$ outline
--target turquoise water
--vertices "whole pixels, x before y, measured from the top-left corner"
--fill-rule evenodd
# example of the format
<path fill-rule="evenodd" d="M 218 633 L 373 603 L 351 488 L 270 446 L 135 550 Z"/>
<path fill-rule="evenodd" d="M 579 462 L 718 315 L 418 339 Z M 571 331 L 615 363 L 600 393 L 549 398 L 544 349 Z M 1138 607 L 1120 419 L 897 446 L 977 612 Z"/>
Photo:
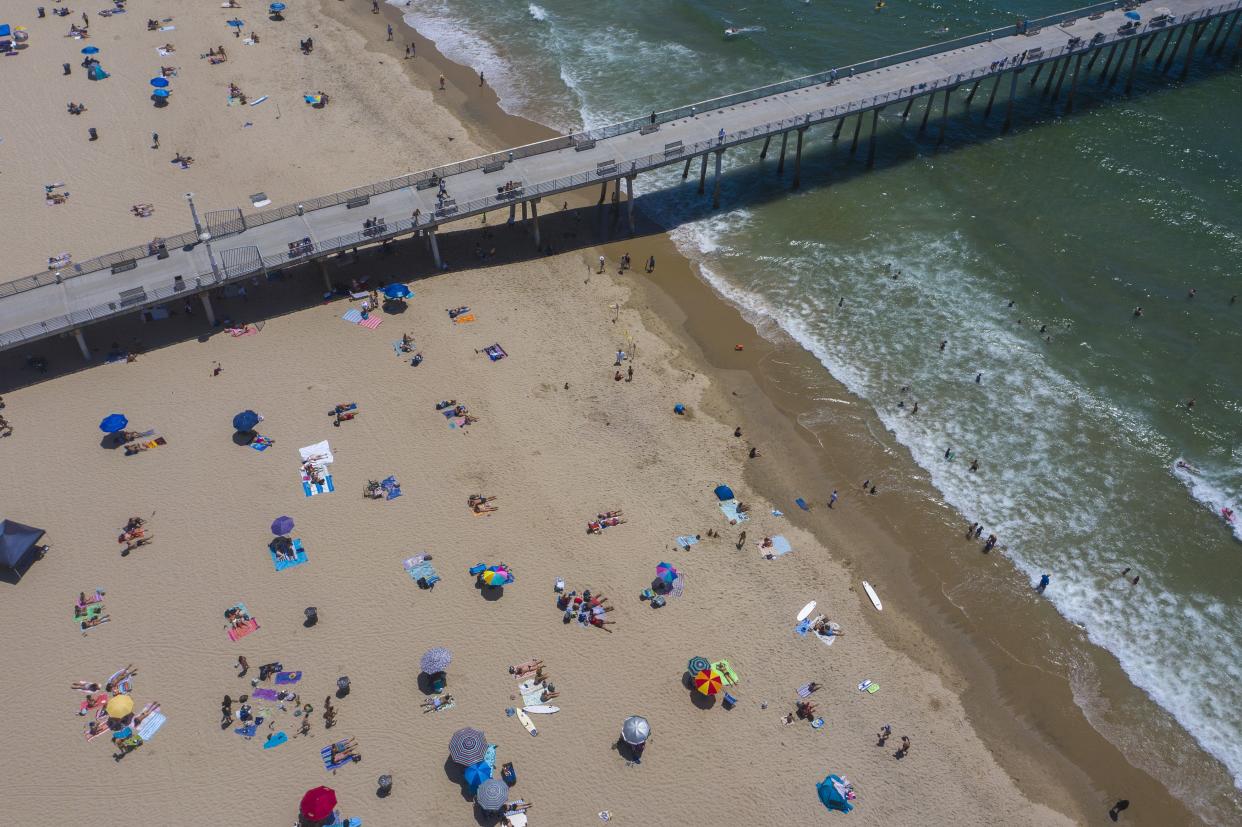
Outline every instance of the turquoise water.
<path fill-rule="evenodd" d="M 886 113 L 880 167 L 866 175 L 824 128 L 811 130 L 801 192 L 788 196 L 778 178 L 753 163 L 758 149 L 735 152 L 719 212 L 709 213 L 690 185 L 664 190 L 641 178 L 642 208 L 678 227 L 673 235 L 712 285 L 762 325 L 777 326 L 807 347 L 839 380 L 868 401 L 966 521 L 978 520 L 996 534 L 1021 575 L 1053 577 L 1046 595 L 1063 615 L 1116 655 L 1130 677 L 1238 778 L 1242 776 L 1242 544 L 1242 526 L 1230 529 L 1219 509 L 1242 505 L 1242 327 L 1242 282 L 1234 268 L 1242 249 L 1242 142 L 1232 125 L 1242 107 L 1242 73 L 1196 71 L 1186 84 L 1141 77 L 1139 94 L 1127 101 L 1080 86 L 1079 114 L 1059 119 L 1030 105 L 1011 135 L 993 139 L 997 126 L 955 117 L 940 153 L 899 130 L 899 112 Z M 537 3 L 413 0 L 406 18 L 452 59 L 484 70 L 506 109 L 561 129 L 599 125 L 706 98 L 1063 10 L 1056 4 L 896 3 L 877 14 L 871 4 L 791 0 L 763 3 L 549 0 Z M 1127 566 L 1143 578 L 1136 588 L 1116 577 Z M 727 25 L 749 29 L 744 37 L 724 38 Z"/>

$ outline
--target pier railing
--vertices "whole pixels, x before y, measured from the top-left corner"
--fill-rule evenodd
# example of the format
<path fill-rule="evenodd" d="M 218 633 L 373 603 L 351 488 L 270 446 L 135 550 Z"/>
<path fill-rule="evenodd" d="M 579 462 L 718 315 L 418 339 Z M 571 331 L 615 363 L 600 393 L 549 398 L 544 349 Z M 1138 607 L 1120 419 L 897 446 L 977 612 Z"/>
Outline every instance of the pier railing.
<path fill-rule="evenodd" d="M 1026 50 L 976 69 L 734 132 L 686 145 L 672 156 L 665 151 L 619 160 L 604 173 L 596 169 L 541 182 L 523 181 L 521 200 L 557 193 L 674 164 L 699 155 L 911 99 L 1024 66 L 1033 66 L 1143 35 L 1218 16 L 1242 8 L 1242 0 L 1233 1 L 1163 21 L 1154 28 L 1151 21 L 1128 31 L 1105 33 L 1104 40 L 1040 51 L 1038 57 L 1026 59 Z M 450 216 L 427 215 L 394 221 L 380 235 L 371 229 L 305 245 L 294 254 L 256 257 L 247 265 L 195 276 L 193 293 L 261 272 L 294 265 L 366 244 L 372 244 L 445 222 L 507 206 L 508 201 L 489 196 L 458 203 Z M 358 199 L 421 185 L 493 163 L 571 147 L 577 142 L 571 135 L 400 177 L 239 218 L 242 230 Z M 73 266 L 72 272 L 42 273 L 0 285 L 0 298 L 147 257 L 151 249 L 143 246 L 118 251 Z M 0 348 L 49 335 L 130 310 L 112 302 L 0 333 Z M 679 118 L 790 89 L 835 82 L 832 72 L 813 75 L 663 113 Z M 901 54 L 902 62 L 987 40 L 996 32 L 1013 33 L 1009 27 Z M 1030 29 L 1121 7 L 1121 3 L 1112 1 L 1027 22 Z M 187 293 L 189 283 L 176 282 L 166 287 L 147 291 L 143 306 Z M 598 139 L 639 129 L 651 121 L 648 117 L 586 133 Z M 172 248 L 198 243 L 197 235 L 192 231 L 165 239 L 165 247 Z M 866 72 L 889 64 L 882 58 L 856 65 Z"/>

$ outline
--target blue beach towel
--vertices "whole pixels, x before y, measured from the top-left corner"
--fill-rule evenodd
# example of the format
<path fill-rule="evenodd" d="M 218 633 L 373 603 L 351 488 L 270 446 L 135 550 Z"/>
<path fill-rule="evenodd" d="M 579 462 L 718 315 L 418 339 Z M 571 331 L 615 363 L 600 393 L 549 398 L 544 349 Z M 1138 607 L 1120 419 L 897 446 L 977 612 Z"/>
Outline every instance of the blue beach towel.
<path fill-rule="evenodd" d="M 403 495 L 399 484 L 394 476 L 390 476 L 380 482 L 381 488 L 385 491 L 387 500 L 391 500 Z"/>
<path fill-rule="evenodd" d="M 308 559 L 307 554 L 303 549 L 301 539 L 293 539 L 293 546 L 295 553 L 295 559 L 279 558 L 269 544 L 269 553 L 276 571 L 281 571 L 306 563 Z"/>
<path fill-rule="evenodd" d="M 167 720 L 165 715 L 161 712 L 156 711 L 150 714 L 139 726 L 137 733 L 144 741 L 149 740 L 163 725 Z"/>
<path fill-rule="evenodd" d="M 255 734 L 257 730 L 257 724 L 252 723 L 243 727 L 235 729 L 234 732 L 248 739 L 252 738 Z"/>
<path fill-rule="evenodd" d="M 725 517 L 731 522 L 737 522 L 749 520 L 748 514 L 737 512 L 738 500 L 732 499 L 720 503 L 719 506 Z"/>
<path fill-rule="evenodd" d="M 302 486 L 305 497 L 310 497 L 335 491 L 334 486 L 333 479 L 331 474 L 324 474 L 324 483 L 313 483 L 306 479 L 302 480 Z"/>
<path fill-rule="evenodd" d="M 693 535 L 684 535 L 676 537 L 677 544 L 683 548 L 687 549 L 699 542 L 698 538 Z"/>
<path fill-rule="evenodd" d="M 812 621 L 808 618 L 800 622 L 795 628 L 794 632 L 800 636 L 805 636 L 812 625 Z"/>
<path fill-rule="evenodd" d="M 302 671 L 286 671 L 276 673 L 274 682 L 278 685 L 295 684 L 301 680 L 302 676 Z"/>
<path fill-rule="evenodd" d="M 771 538 L 772 544 L 766 551 L 776 558 L 792 551 L 791 543 L 781 535 L 776 535 Z"/>
<path fill-rule="evenodd" d="M 283 731 L 278 731 L 271 734 L 267 739 L 263 745 L 263 749 L 270 749 L 285 744 L 288 740 L 287 734 Z"/>
<path fill-rule="evenodd" d="M 359 324 L 362 320 L 362 316 L 360 311 L 356 309 L 351 309 L 342 314 L 341 319 L 352 324 Z"/>
<path fill-rule="evenodd" d="M 351 758 L 346 757 L 336 763 L 332 763 L 331 758 L 331 745 L 321 749 L 321 757 L 323 761 L 325 769 L 330 771 L 346 765 L 352 762 Z M 343 741 L 339 741 L 338 745 L 346 743 Z"/>
<path fill-rule="evenodd" d="M 802 510 L 807 511 L 811 510 L 809 506 L 804 499 L 799 497 L 794 501 Z"/>

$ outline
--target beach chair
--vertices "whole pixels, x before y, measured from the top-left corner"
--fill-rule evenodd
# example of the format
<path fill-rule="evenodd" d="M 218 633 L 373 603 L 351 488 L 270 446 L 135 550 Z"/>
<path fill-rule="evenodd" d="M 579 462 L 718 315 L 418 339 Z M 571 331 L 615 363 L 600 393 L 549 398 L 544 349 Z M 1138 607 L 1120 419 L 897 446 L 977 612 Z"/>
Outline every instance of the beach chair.
<path fill-rule="evenodd" d="M 738 703 L 737 698 L 730 693 L 726 692 L 725 691 L 723 699 L 723 706 L 727 709 L 731 709 Z"/>
<path fill-rule="evenodd" d="M 640 600 L 654 600 L 656 596 L 653 590 L 648 587 L 640 592 Z"/>

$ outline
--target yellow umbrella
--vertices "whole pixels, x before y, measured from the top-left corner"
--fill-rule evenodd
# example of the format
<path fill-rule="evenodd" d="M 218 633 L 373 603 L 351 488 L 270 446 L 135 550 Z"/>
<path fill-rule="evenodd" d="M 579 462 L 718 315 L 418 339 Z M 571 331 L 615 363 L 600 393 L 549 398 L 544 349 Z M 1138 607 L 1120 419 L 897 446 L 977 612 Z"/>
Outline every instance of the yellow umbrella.
<path fill-rule="evenodd" d="M 694 676 L 694 686 L 701 693 L 705 695 L 713 695 L 720 691 L 722 687 L 722 677 L 720 673 L 714 669 L 709 668 L 702 670 Z"/>
<path fill-rule="evenodd" d="M 106 706 L 106 712 L 109 717 L 115 719 L 121 719 L 131 714 L 133 710 L 134 705 L 132 697 L 126 694 L 118 694 L 110 699 Z"/>

